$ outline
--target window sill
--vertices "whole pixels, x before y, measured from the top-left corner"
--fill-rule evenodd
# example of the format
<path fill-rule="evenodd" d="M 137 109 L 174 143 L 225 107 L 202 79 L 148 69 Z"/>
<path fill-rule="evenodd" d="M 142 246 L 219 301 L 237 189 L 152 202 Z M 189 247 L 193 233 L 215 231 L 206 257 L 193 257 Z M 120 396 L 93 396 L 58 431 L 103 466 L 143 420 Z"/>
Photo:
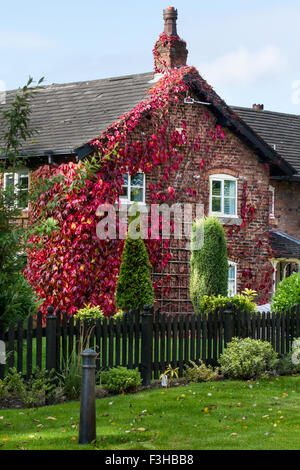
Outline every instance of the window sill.
<path fill-rule="evenodd" d="M 214 214 L 210 214 L 210 216 L 218 218 L 222 225 L 236 225 L 241 226 L 242 224 L 242 220 L 240 217 L 236 216 L 221 216 Z"/>

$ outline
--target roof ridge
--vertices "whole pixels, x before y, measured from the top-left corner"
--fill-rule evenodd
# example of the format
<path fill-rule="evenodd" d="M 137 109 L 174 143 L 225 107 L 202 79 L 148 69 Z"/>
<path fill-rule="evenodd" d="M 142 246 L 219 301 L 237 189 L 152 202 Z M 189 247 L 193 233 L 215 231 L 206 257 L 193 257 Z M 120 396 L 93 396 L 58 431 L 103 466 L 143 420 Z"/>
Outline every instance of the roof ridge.
<path fill-rule="evenodd" d="M 252 108 L 239 106 L 231 105 L 229 105 L 230 108 L 235 109 L 251 111 L 251 112 L 264 115 L 265 114 L 274 114 L 284 116 L 288 116 L 300 118 L 300 115 L 296 114 L 279 112 L 280 111 L 262 110 L 257 110 Z"/>

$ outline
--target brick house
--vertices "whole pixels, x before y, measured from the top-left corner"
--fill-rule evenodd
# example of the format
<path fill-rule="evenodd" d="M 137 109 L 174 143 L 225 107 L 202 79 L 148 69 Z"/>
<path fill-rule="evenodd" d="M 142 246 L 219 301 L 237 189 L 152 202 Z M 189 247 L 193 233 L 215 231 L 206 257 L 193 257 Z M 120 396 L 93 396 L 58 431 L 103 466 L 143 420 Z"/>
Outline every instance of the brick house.
<path fill-rule="evenodd" d="M 282 278 L 300 269 L 300 116 L 265 111 L 262 105 L 255 105 L 251 108 L 229 107 L 191 67 L 186 67 L 187 54 L 186 43 L 178 37 L 176 26 L 177 12 L 172 6 L 164 10 L 164 32 L 154 47 L 155 72 L 83 82 L 46 86 L 34 97 L 32 105 L 32 125 L 39 130 L 35 142 L 24 148 L 24 155 L 29 155 L 26 166 L 14 176 L 8 170 L 4 177 L 4 185 L 13 184 L 24 192 L 29 188 L 30 172 L 40 166 L 80 160 L 95 152 L 94 142 L 106 140 L 114 122 L 123 122 L 121 116 L 127 116 L 146 98 L 146 92 L 160 80 L 168 80 L 167 69 L 183 69 L 182 80 L 186 86 L 186 94 L 180 98 L 178 103 L 167 103 L 169 118 L 168 132 L 182 132 L 182 122 L 186 123 L 186 133 L 192 141 L 207 147 L 204 163 L 202 152 L 195 147 L 193 155 L 183 149 L 183 158 L 176 171 L 169 175 L 168 185 L 181 194 L 190 191 L 181 202 L 204 205 L 205 213 L 219 217 L 226 231 L 230 264 L 228 284 L 231 293 L 240 292 L 247 286 L 258 290 L 261 303 L 268 301 L 276 285 Z M 182 240 L 171 240 L 172 257 L 163 274 L 168 281 L 168 290 L 162 280 L 156 290 L 156 301 L 163 311 L 174 312 L 187 312 L 192 310 L 189 294 L 189 252 Z M 163 167 L 157 165 L 150 174 L 124 175 L 123 199 L 130 203 L 137 197 L 131 194 L 138 194 L 137 201 L 145 203 L 150 203 L 150 188 L 156 185 L 163 178 Z M 129 145 L 134 138 L 145 139 L 151 132 L 151 114 L 145 115 L 128 140 Z M 214 140 L 210 138 L 212 129 L 227 138 Z M 162 274 L 153 270 L 153 280 L 162 279 Z M 14 95 L 13 91 L 7 93 L 7 104 L 11 101 Z M 23 222 L 28 218 L 28 208 L 24 207 Z"/>

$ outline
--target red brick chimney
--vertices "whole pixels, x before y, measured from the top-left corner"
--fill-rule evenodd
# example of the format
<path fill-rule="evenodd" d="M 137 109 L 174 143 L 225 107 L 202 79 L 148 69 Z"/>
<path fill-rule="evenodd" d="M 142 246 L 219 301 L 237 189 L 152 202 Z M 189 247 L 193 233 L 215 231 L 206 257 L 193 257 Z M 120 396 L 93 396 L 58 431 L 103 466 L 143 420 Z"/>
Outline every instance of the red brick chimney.
<path fill-rule="evenodd" d="M 260 111 L 264 110 L 264 105 L 262 104 L 253 104 L 252 108 L 256 110 L 262 110 Z"/>
<path fill-rule="evenodd" d="M 163 73 L 172 68 L 179 68 L 186 65 L 188 51 L 186 48 L 186 42 L 179 38 L 176 25 L 177 15 L 177 10 L 173 7 L 168 7 L 163 11 L 164 25 L 164 31 L 160 36 L 153 49 L 155 70 L 156 73 Z"/>

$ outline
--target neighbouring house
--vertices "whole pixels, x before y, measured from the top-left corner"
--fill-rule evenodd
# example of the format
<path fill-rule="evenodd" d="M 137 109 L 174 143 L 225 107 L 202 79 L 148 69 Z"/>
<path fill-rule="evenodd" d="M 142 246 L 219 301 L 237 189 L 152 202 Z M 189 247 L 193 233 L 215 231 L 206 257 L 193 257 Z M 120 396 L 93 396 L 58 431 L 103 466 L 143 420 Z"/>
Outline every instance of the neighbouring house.
<path fill-rule="evenodd" d="M 112 144 L 118 143 L 120 148 L 135 159 L 135 173 L 123 173 L 121 200 L 129 204 L 135 201 L 142 203 L 158 202 L 204 204 L 205 214 L 217 215 L 224 225 L 228 243 L 229 269 L 228 290 L 233 294 L 249 287 L 258 290 L 260 303 L 268 302 L 280 279 L 300 269 L 300 116 L 266 111 L 262 105 L 255 105 L 251 108 L 229 107 L 193 68 L 186 65 L 188 53 L 185 42 L 177 35 L 177 11 L 171 6 L 164 10 L 164 31 L 156 43 L 153 51 L 155 66 L 154 72 L 82 82 L 44 86 L 32 101 L 32 125 L 38 129 L 38 136 L 24 150 L 24 154 L 29 156 L 24 167 L 14 175 L 8 169 L 4 177 L 4 186 L 14 184 L 18 191 L 28 191 L 30 183 L 30 172 L 43 165 L 58 165 L 65 162 L 77 162 L 107 148 Z M 163 312 L 191 312 L 192 307 L 189 297 L 189 252 L 184 241 L 172 237 L 169 249 L 172 255 L 163 272 L 153 269 L 153 280 L 156 285 L 156 302 Z M 160 113 L 162 117 L 160 134 L 154 134 L 153 116 Z M 152 171 L 139 171 L 138 156 L 146 159 L 142 165 Z M 6 107 L 11 101 L 16 91 L 11 91 L 7 94 Z M 27 220 L 28 208 L 24 206 L 23 221 Z"/>

